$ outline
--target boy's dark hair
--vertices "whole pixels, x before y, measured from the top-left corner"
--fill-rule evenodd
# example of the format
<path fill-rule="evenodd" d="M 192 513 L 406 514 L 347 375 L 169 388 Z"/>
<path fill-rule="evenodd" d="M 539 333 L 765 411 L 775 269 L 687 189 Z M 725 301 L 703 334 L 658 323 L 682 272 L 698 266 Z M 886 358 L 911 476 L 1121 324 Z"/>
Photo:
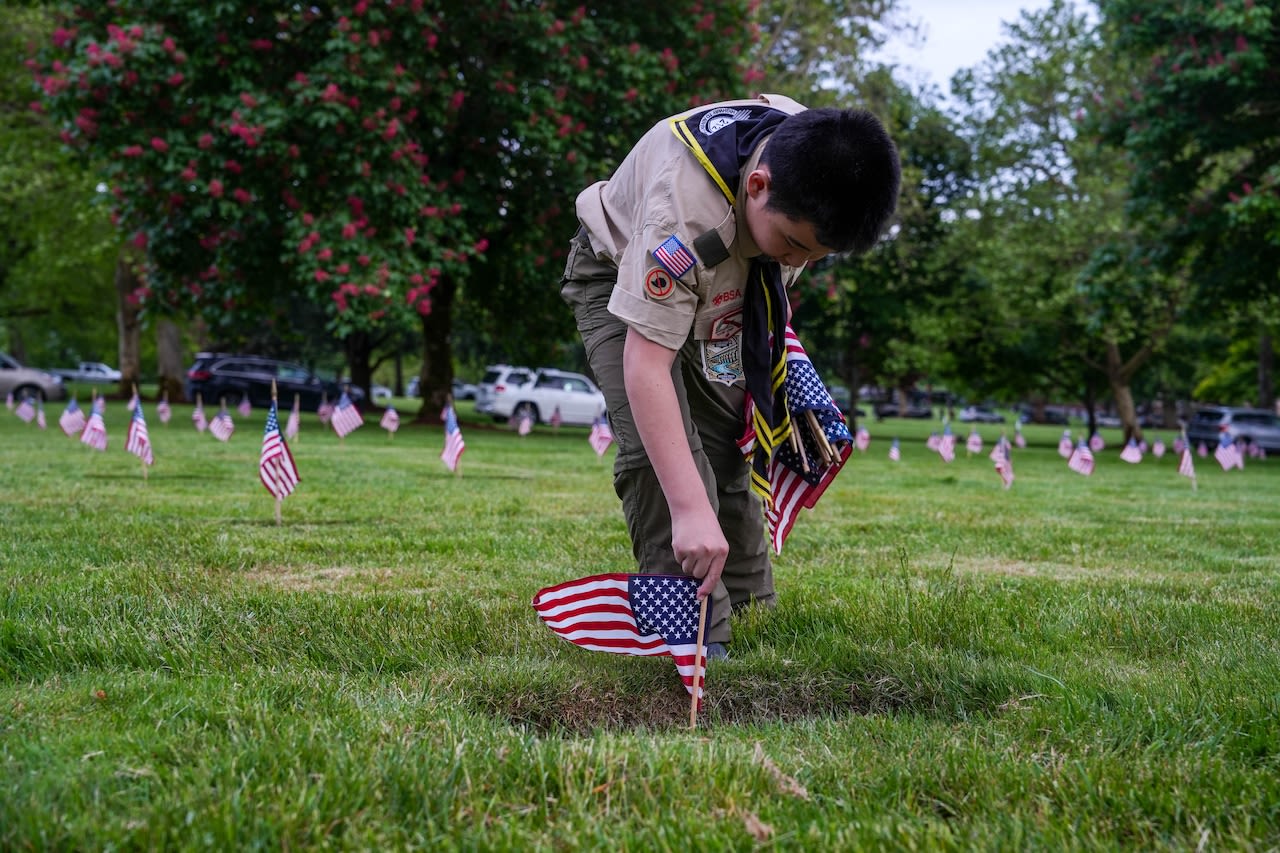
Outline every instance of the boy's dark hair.
<path fill-rule="evenodd" d="M 800 112 L 783 121 L 769 138 L 759 161 L 769 169 L 771 180 L 767 208 L 791 218 L 812 223 L 819 243 L 836 251 L 866 252 L 877 242 L 895 208 L 899 190 L 901 171 L 897 150 L 882 123 L 870 112 L 855 109 L 821 108 Z"/>

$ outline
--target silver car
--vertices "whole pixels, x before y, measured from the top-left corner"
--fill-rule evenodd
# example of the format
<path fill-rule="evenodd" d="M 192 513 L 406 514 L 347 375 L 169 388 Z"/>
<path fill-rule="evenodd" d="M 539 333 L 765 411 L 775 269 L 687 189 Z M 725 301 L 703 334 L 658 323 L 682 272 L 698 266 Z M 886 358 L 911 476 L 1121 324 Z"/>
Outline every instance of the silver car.
<path fill-rule="evenodd" d="M 0 353 L 0 393 L 17 401 L 28 397 L 39 400 L 58 401 L 66 398 L 67 392 L 61 377 L 33 368 L 26 367 L 6 353 Z"/>
<path fill-rule="evenodd" d="M 1204 443 L 1211 448 L 1220 443 L 1224 436 L 1231 442 L 1239 440 L 1247 444 L 1255 444 L 1269 452 L 1280 452 L 1280 418 L 1268 410 L 1220 406 L 1202 408 L 1195 412 L 1187 428 L 1187 435 L 1192 444 Z"/>

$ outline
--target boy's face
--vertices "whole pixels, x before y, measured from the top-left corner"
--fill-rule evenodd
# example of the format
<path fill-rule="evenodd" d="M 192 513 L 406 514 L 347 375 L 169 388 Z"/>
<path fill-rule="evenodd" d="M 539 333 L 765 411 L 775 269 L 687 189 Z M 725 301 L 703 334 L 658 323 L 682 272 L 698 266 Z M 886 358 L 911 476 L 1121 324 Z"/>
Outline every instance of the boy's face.
<path fill-rule="evenodd" d="M 744 205 L 746 225 L 751 236 L 764 255 L 790 267 L 799 267 L 818 260 L 831 254 L 833 250 L 818 243 L 813 223 L 797 220 L 767 208 L 770 177 L 767 167 L 762 167 L 748 174 L 747 185 L 748 196 Z"/>

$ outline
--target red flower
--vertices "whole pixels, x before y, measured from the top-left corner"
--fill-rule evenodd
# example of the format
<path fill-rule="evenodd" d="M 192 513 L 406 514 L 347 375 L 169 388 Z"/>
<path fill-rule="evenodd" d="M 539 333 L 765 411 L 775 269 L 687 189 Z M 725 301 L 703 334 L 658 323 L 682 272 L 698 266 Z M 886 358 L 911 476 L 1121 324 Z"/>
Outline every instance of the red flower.
<path fill-rule="evenodd" d="M 233 196 L 238 203 L 247 204 L 252 201 L 252 194 L 248 191 L 242 188 L 236 188 L 233 192 Z"/>
<path fill-rule="evenodd" d="M 167 142 L 163 139 L 159 137 L 153 137 L 150 141 L 150 145 L 156 152 L 163 153 L 167 152 L 169 147 Z"/>
<path fill-rule="evenodd" d="M 216 198 L 221 198 L 223 194 L 223 185 L 221 181 L 215 178 L 209 181 L 208 187 L 210 195 Z"/>
<path fill-rule="evenodd" d="M 205 151 L 213 145 L 213 136 L 209 133 L 203 133 L 198 140 L 198 147 Z"/>

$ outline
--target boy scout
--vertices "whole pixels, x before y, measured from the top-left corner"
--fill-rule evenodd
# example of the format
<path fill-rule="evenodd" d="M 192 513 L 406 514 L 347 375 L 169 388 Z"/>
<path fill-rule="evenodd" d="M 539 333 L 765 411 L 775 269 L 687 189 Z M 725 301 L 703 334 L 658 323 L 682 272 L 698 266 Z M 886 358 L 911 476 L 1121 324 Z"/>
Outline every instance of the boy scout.
<path fill-rule="evenodd" d="M 573 309 L 590 365 L 604 393 L 617 449 L 614 476 L 640 572 L 682 573 L 701 579 L 699 597 L 712 595 L 712 617 L 707 632 L 708 657 L 724 657 L 730 637 L 729 612 L 754 602 L 771 605 L 775 595 L 762 513 L 760 467 L 745 460 L 737 440 L 743 436 L 745 397 L 753 400 L 758 459 L 765 456 L 785 430 L 786 409 L 770 371 L 780 359 L 787 308 L 785 291 L 806 265 L 834 252 L 863 252 L 875 244 L 895 207 L 901 174 L 896 149 L 879 120 L 862 110 L 806 109 L 786 96 L 766 95 L 756 99 L 713 104 L 664 120 L 646 133 L 609 179 L 582 190 L 575 203 L 581 227 L 572 241 L 562 284 L 562 296 Z"/>

